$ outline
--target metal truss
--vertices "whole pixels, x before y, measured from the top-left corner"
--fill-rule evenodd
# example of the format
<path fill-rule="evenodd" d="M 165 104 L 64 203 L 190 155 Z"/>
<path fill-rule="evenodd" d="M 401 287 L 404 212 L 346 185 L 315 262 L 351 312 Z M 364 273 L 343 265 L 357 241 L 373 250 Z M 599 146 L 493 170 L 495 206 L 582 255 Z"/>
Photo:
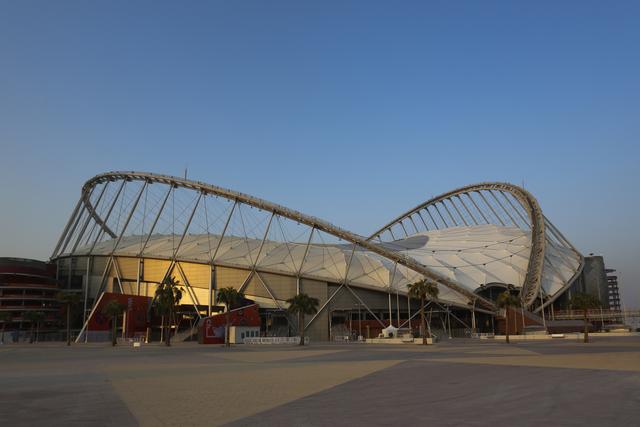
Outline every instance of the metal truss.
<path fill-rule="evenodd" d="M 205 195 L 210 195 L 225 198 L 230 201 L 247 205 L 296 222 L 311 227 L 314 232 L 324 232 L 334 237 L 355 245 L 360 249 L 365 249 L 406 267 L 464 296 L 470 300 L 476 300 L 478 304 L 490 309 L 495 308 L 492 302 L 476 295 L 454 281 L 426 267 L 410 257 L 322 220 L 265 200 L 242 193 L 205 183 L 171 176 L 140 172 L 111 172 L 98 175 L 86 182 L 82 188 L 81 208 L 87 211 L 93 217 L 100 230 L 89 252 L 89 256 L 101 236 L 105 234 L 119 241 L 124 230 L 119 233 L 115 232 L 107 226 L 108 216 L 112 214 L 116 200 L 119 196 L 125 184 L 134 181 L 141 181 L 149 184 L 158 183 L 168 185 L 171 189 L 182 188 L 193 190 Z M 92 204 L 90 196 L 96 186 L 112 182 L 121 182 L 116 197 L 107 212 L 107 218 L 102 218 L 97 214 L 97 210 Z M 53 253 L 52 258 L 68 255 L 57 247 L 57 251 Z M 171 264 L 175 263 L 179 248 L 184 238 L 183 233 Z M 168 192 L 160 209 L 164 208 L 168 197 Z M 151 235 L 151 231 L 145 242 L 145 247 Z M 61 240 L 67 237 L 64 233 Z M 167 272 L 171 271 L 171 265 Z"/>
<path fill-rule="evenodd" d="M 218 263 L 216 258 L 229 227 L 232 217 L 237 212 L 242 220 L 241 204 L 269 214 L 264 232 L 253 240 L 260 245 L 251 249 L 243 221 L 242 227 L 251 263 L 247 277 L 241 287 L 241 291 L 260 269 L 259 265 L 263 251 L 267 253 L 266 243 L 273 221 L 283 218 L 311 228 L 299 266 L 295 261 L 288 243 L 284 242 L 293 270 L 290 274 L 297 279 L 296 292 L 300 293 L 300 278 L 308 276 L 302 271 L 315 233 L 324 233 L 354 246 L 343 276 L 338 282 L 340 286 L 326 302 L 326 306 L 343 287 L 359 299 L 350 287 L 349 272 L 354 253 L 365 250 L 384 258 L 394 265 L 394 277 L 396 266 L 400 265 L 463 296 L 471 305 L 493 311 L 497 308 L 492 302 L 478 295 L 454 280 L 434 270 L 388 244 L 384 237 L 387 231 L 393 241 L 398 236 L 407 237 L 416 232 L 482 224 L 511 225 L 531 231 L 531 250 L 522 292 L 524 305 L 529 306 L 541 295 L 541 284 L 547 240 L 572 249 L 583 260 L 577 251 L 543 215 L 535 198 L 526 190 L 508 183 L 483 183 L 460 188 L 429 200 L 404 213 L 367 238 L 356 234 L 317 218 L 253 196 L 205 183 L 177 177 L 141 172 L 111 172 L 94 176 L 83 185 L 81 197 L 68 221 L 51 258 L 74 256 L 80 240 L 86 239 L 88 252 L 79 252 L 79 256 L 91 257 L 98 243 L 104 238 L 112 238 L 113 244 L 99 286 L 103 287 L 110 268 L 120 269 L 113 262 L 117 250 L 144 192 L 154 184 L 163 184 L 169 187 L 157 200 L 158 210 L 148 214 L 154 218 L 148 231 L 143 229 L 138 257 L 142 258 L 156 230 L 160 217 L 170 210 L 175 222 L 175 189 L 193 190 L 198 193 L 197 199 L 180 213 L 179 223 L 184 226 L 183 232 L 177 235 L 172 231 L 171 236 L 179 236 L 178 244 L 173 248 L 164 277 L 170 274 L 181 260 L 180 253 L 193 218 L 204 196 L 226 199 L 231 207 L 224 221 L 224 227 L 217 243 L 209 248 L 209 260 L 213 270 Z M 139 191 L 125 204 L 125 187 L 132 182 L 142 183 Z M 105 189 L 110 183 L 118 191 L 111 200 L 102 200 Z M 84 236 L 88 223 L 92 219 L 97 230 L 94 238 L 93 230 Z M 212 304 L 211 296 L 215 285 L 212 277 L 209 287 L 209 312 Z M 391 299 L 393 279 L 386 285 Z M 102 184 L 101 192 L 94 191 Z M 115 208 L 120 202 L 120 210 Z"/>
<path fill-rule="evenodd" d="M 422 203 L 397 217 L 371 235 L 368 240 L 385 241 L 384 236 L 386 232 L 395 241 L 394 227 L 405 230 L 403 222 L 408 219 L 414 223 L 413 216 L 425 221 L 421 213 L 426 212 L 431 220 L 434 229 L 441 229 L 429 209 L 434 208 L 445 227 L 458 227 L 461 222 L 466 225 L 472 222 L 477 225 L 481 222 L 471 211 L 475 210 L 484 223 L 504 226 L 508 224 L 531 231 L 531 245 L 528 265 L 521 293 L 521 297 L 525 306 L 530 307 L 541 294 L 541 286 L 545 261 L 545 249 L 549 240 L 553 240 L 572 250 L 581 262 L 572 279 L 566 282 L 565 288 L 569 286 L 581 271 L 584 261 L 582 256 L 543 215 L 542 211 L 535 197 L 526 190 L 513 184 L 498 182 L 488 182 L 462 187 L 433 198 Z M 447 203 L 453 206 L 457 218 L 447 206 Z M 464 210 L 458 209 L 454 199 L 462 206 Z M 498 198 L 497 194 L 501 195 L 506 204 Z M 429 226 L 425 223 L 425 231 L 429 230 Z M 464 198 L 470 203 L 470 207 L 465 203 Z M 467 219 L 461 212 L 467 213 Z M 552 301 L 547 301 L 544 305 L 548 305 Z M 507 196 L 511 194 L 513 201 Z M 448 219 L 441 213 L 444 211 Z"/>

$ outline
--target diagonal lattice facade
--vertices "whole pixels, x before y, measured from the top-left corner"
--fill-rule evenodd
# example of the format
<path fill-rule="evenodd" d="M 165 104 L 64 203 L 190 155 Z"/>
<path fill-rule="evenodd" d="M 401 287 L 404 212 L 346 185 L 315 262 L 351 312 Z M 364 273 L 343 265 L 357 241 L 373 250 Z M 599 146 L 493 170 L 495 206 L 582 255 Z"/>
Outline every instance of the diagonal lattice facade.
<path fill-rule="evenodd" d="M 267 274 L 335 284 L 326 297 L 321 311 L 342 291 L 358 296 L 354 289 L 378 291 L 406 296 L 407 285 L 424 278 L 434 281 L 440 289 L 438 302 L 460 307 L 475 307 L 491 312 L 495 310 L 494 303 L 477 292 L 487 283 L 504 283 L 520 289 L 524 305 L 535 309 L 547 305 L 571 284 L 582 268 L 582 256 L 543 215 L 535 198 L 523 189 L 506 183 L 487 183 L 461 188 L 432 199 L 403 214 L 368 237 L 360 236 L 315 217 L 245 194 L 203 183 L 175 177 L 139 172 L 111 172 L 96 176 L 85 183 L 80 198 L 52 254 L 54 260 L 86 260 L 87 290 L 91 284 L 90 276 L 96 276 L 93 293 L 99 295 L 112 275 L 121 292 L 125 292 L 126 260 L 152 259 L 165 262 L 153 280 L 159 282 L 169 274 L 178 274 L 189 282 L 181 262 L 247 271 L 246 277 L 240 280 L 239 290 L 249 289 L 257 279 L 265 286 L 267 296 L 281 308 L 282 302 L 264 279 Z M 211 311 L 215 280 L 209 279 L 207 295 L 198 296 L 196 290 L 188 291 L 195 306 L 208 305 Z"/>

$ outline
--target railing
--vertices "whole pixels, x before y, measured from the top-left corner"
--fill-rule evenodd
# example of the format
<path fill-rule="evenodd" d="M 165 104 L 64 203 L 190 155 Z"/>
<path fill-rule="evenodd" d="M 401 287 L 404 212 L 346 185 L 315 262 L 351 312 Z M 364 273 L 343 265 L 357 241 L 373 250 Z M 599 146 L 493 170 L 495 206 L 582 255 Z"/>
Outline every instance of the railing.
<path fill-rule="evenodd" d="M 61 331 L 57 330 L 53 331 L 49 330 L 41 331 L 37 331 L 33 330 L 33 336 L 34 342 L 62 342 L 66 341 L 66 331 Z M 31 341 L 32 333 L 30 330 L 5 330 L 3 337 L 1 339 L 5 344 L 18 343 L 27 343 Z M 72 338 L 73 336 L 73 330 L 72 332 Z"/>
<path fill-rule="evenodd" d="M 587 318 L 596 320 L 603 319 L 611 319 L 634 318 L 640 317 L 640 310 L 627 310 L 591 309 L 587 311 Z M 584 310 L 556 310 L 552 317 L 556 320 L 580 320 L 584 318 Z"/>
<path fill-rule="evenodd" d="M 495 336 L 495 334 L 491 332 L 492 333 L 481 333 L 477 332 L 475 333 L 471 333 L 471 338 L 481 338 L 479 339 L 486 338 L 494 338 Z"/>
<path fill-rule="evenodd" d="M 364 338 L 360 339 L 362 338 L 358 336 L 344 335 L 332 335 L 332 340 L 335 342 L 356 343 L 360 342 L 364 342 Z"/>
<path fill-rule="evenodd" d="M 253 337 L 249 338 L 244 338 L 244 344 L 264 344 L 268 345 L 281 344 L 300 344 L 300 337 Z M 307 344 L 309 343 L 309 337 L 304 337 L 304 343 Z"/>

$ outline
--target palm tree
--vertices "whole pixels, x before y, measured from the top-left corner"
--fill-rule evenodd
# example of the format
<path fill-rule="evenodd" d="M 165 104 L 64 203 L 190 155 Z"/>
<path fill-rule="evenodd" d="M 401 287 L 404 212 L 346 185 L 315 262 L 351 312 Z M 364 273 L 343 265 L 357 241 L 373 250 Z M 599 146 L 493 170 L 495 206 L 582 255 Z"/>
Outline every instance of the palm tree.
<path fill-rule="evenodd" d="M 497 296 L 496 302 L 497 308 L 505 308 L 506 333 L 506 343 L 510 343 L 509 332 L 509 307 L 518 307 L 520 304 L 520 299 L 513 295 L 510 290 L 506 290 Z"/>
<path fill-rule="evenodd" d="M 571 298 L 569 303 L 572 309 L 583 310 L 584 332 L 584 343 L 589 343 L 588 330 L 589 326 L 588 319 L 588 309 L 594 309 L 599 308 L 601 304 L 600 300 L 594 296 L 590 294 L 584 293 L 577 293 Z"/>
<path fill-rule="evenodd" d="M 422 337 L 423 345 L 427 345 L 426 328 L 426 324 L 424 310 L 425 302 L 427 298 L 436 299 L 440 291 L 435 283 L 426 279 L 423 279 L 419 281 L 409 285 L 408 284 L 409 296 L 421 299 L 420 300 L 420 306 L 421 328 L 420 332 Z"/>
<path fill-rule="evenodd" d="M 176 310 L 180 303 L 182 296 L 182 290 L 179 286 L 179 281 L 172 277 L 168 277 L 157 287 L 155 294 L 155 307 L 157 312 L 162 315 L 162 327 L 165 332 L 164 335 L 164 339 L 166 346 L 170 346 L 170 333 L 171 323 L 174 318 Z"/>
<path fill-rule="evenodd" d="M 125 311 L 126 305 L 118 302 L 117 300 L 113 299 L 106 304 L 103 309 L 103 313 L 109 317 L 112 321 L 112 346 L 115 346 L 117 343 L 117 320 L 120 315 Z"/>
<path fill-rule="evenodd" d="M 222 303 L 226 305 L 225 316 L 226 314 L 225 333 L 225 346 L 230 347 L 229 335 L 230 319 L 230 310 L 245 296 L 233 287 L 226 287 L 218 290 L 216 299 L 217 303 Z"/>
<path fill-rule="evenodd" d="M 304 346 L 304 316 L 314 314 L 318 311 L 319 300 L 304 293 L 301 293 L 286 301 L 289 305 L 288 311 L 293 314 L 298 314 L 298 320 L 300 339 L 299 345 Z"/>
<path fill-rule="evenodd" d="M 0 321 L 2 324 L 2 326 L 0 338 L 0 344 L 4 344 L 4 336 L 6 325 L 6 324 L 11 322 L 12 318 L 12 316 L 10 312 L 2 311 L 4 312 L 0 312 Z"/>
<path fill-rule="evenodd" d="M 79 304 L 81 300 L 81 294 L 74 292 L 58 292 L 57 297 L 58 301 L 65 305 L 66 311 L 66 332 L 67 346 L 71 346 L 71 330 L 70 315 L 72 308 Z"/>
<path fill-rule="evenodd" d="M 44 320 L 45 316 L 44 312 L 38 311 L 29 311 L 23 314 L 23 318 L 31 323 L 30 334 L 30 343 L 34 343 L 34 329 L 36 338 L 38 336 L 39 328 L 40 323 Z"/>

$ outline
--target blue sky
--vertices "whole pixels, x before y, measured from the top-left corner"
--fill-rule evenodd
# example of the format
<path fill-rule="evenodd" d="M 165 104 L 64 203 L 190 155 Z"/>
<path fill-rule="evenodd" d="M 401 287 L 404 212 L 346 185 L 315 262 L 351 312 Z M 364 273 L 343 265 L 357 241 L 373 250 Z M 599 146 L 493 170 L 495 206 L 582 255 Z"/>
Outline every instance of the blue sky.
<path fill-rule="evenodd" d="M 0 198 L 2 202 L 0 256 L 48 257 L 86 179 L 106 170 L 140 170 L 179 175 L 188 167 L 189 177 L 250 193 L 319 216 L 363 235 L 426 198 L 465 184 L 493 179 L 522 184 L 536 195 L 546 214 L 584 254 L 592 252 L 605 255 L 608 266 L 620 269 L 622 292 L 628 306 L 640 306 L 640 234 L 638 227 L 640 168 L 640 5 L 636 2 L 402 2 L 199 2 L 16 2 L 0 1 Z"/>

